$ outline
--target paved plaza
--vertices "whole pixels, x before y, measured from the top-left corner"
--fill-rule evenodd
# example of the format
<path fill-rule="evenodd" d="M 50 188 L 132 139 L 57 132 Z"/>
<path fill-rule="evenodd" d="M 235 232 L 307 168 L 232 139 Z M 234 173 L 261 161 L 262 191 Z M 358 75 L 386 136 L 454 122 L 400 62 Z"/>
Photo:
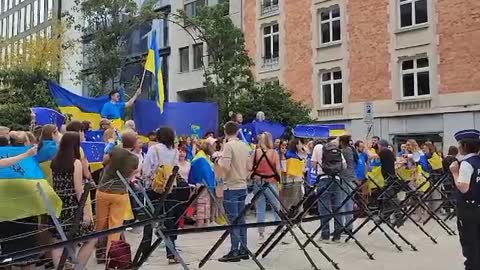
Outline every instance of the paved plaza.
<path fill-rule="evenodd" d="M 463 268 L 463 260 L 459 243 L 458 236 L 448 236 L 438 225 L 431 222 L 425 228 L 433 237 L 437 238 L 438 244 L 435 244 L 419 230 L 411 224 L 402 227 L 400 232 L 418 248 L 419 252 L 414 252 L 403 242 L 399 238 L 394 237 L 395 241 L 403 247 L 403 252 L 398 252 L 378 230 L 370 236 L 366 235 L 368 230 L 364 229 L 359 233 L 358 238 L 368 251 L 374 253 L 375 260 L 370 260 L 358 247 L 354 242 L 334 244 L 320 244 L 333 260 L 337 262 L 342 270 L 451 270 Z M 299 248 L 291 239 L 290 244 L 278 246 L 267 258 L 260 260 L 266 269 L 289 270 L 307 270 L 312 269 Z M 198 269 L 199 262 L 222 233 L 216 232 L 212 233 L 193 234 L 180 236 L 177 243 L 183 257 L 189 263 L 190 269 Z M 259 269 L 252 260 L 239 263 L 221 263 L 215 260 L 227 253 L 230 244 L 228 239 L 202 269 L 213 270 L 227 269 L 232 270 Z M 141 269 L 150 270 L 173 270 L 182 269 L 181 265 L 169 266 L 165 258 L 165 248 L 159 248 Z M 308 250 L 320 269 L 325 270 L 334 269 L 317 250 L 309 246 Z M 127 237 L 135 251 L 141 238 L 141 234 L 128 232 Z M 249 234 L 249 247 L 253 250 L 258 246 L 256 229 L 250 229 Z M 317 221 L 303 225 L 307 231 L 312 232 L 316 229 Z M 89 269 L 105 269 L 93 263 Z M 450 226 L 456 230 L 455 222 L 451 221 Z M 272 231 L 273 227 L 266 230 Z M 393 232 L 387 231 L 393 236 Z"/>

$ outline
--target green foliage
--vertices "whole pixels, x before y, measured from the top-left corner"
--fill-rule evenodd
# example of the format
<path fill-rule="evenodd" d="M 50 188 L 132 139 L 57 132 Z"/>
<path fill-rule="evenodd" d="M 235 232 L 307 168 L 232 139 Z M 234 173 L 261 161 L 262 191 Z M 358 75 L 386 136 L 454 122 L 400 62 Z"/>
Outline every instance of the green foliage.
<path fill-rule="evenodd" d="M 290 94 L 286 88 L 276 83 L 265 83 L 263 84 L 259 84 L 250 92 L 244 92 L 237 98 L 232 111 L 239 112 L 243 114 L 245 121 L 249 121 L 254 120 L 258 111 L 263 111 L 267 119 L 271 121 L 287 124 L 292 129 L 296 124 L 307 123 L 311 121 L 310 116 L 309 118 L 310 109 L 305 105 L 292 99 Z"/>
<path fill-rule="evenodd" d="M 228 7 L 226 3 L 211 7 L 201 8 L 196 16 L 190 19 L 184 16 L 184 20 L 188 23 L 194 26 L 200 40 L 204 42 L 208 45 L 208 52 L 213 63 L 205 68 L 205 73 L 207 96 L 213 101 L 218 103 L 220 112 L 220 119 L 224 120 L 228 119 L 228 113 L 235 107 L 236 100 L 239 95 L 243 93 L 252 91 L 255 87 L 255 83 L 251 68 L 253 64 L 246 51 L 244 37 L 242 31 L 236 27 L 228 16 L 225 16 L 225 11 Z"/>
<path fill-rule="evenodd" d="M 187 18 L 184 13 L 182 16 L 186 23 L 191 24 L 199 39 L 207 44 L 211 62 L 205 69 L 206 88 L 209 99 L 219 104 L 220 116 L 220 122 L 228 121 L 230 112 L 239 112 L 243 114 L 246 121 L 253 120 L 258 111 L 263 111 L 269 120 L 283 123 L 291 127 L 300 123 L 305 123 L 311 120 L 309 116 L 310 110 L 307 106 L 292 99 L 288 89 L 278 84 L 256 82 L 252 73 L 253 62 L 250 58 L 245 48 L 245 40 L 242 30 L 237 28 L 226 14 L 228 14 L 228 2 L 211 7 L 201 8 L 196 16 L 192 18 Z"/>
<path fill-rule="evenodd" d="M 17 69 L 4 69 L 0 70 L 0 100 L 2 100 L 0 107 L 0 125 L 9 127 L 14 130 L 28 130 L 31 118 L 30 107 L 47 107 L 57 109 L 57 106 L 48 89 L 47 80 L 53 76 L 45 70 L 36 70 L 15 68 Z"/>
<path fill-rule="evenodd" d="M 81 29 L 84 34 L 84 39 L 85 45 L 84 52 L 84 57 L 88 62 L 83 64 L 87 71 L 79 74 L 79 79 L 85 81 L 91 88 L 91 94 L 95 96 L 101 95 L 114 89 L 114 82 L 121 69 L 126 63 L 127 58 L 126 43 L 126 37 L 134 24 L 137 13 L 137 6 L 134 0 L 87 0 L 85 1 L 75 0 L 78 10 L 82 15 L 84 23 L 83 27 L 77 24 L 76 28 Z"/>

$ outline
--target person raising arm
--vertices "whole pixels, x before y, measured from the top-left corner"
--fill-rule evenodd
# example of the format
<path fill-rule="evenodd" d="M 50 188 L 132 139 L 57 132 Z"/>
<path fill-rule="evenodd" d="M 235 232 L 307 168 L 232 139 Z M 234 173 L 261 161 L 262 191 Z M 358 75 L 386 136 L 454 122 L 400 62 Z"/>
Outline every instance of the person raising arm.
<path fill-rule="evenodd" d="M 36 145 L 32 147 L 26 152 L 16 156 L 8 158 L 0 159 L 0 168 L 3 168 L 11 166 L 17 163 L 26 158 L 34 156 L 37 154 L 37 147 Z"/>

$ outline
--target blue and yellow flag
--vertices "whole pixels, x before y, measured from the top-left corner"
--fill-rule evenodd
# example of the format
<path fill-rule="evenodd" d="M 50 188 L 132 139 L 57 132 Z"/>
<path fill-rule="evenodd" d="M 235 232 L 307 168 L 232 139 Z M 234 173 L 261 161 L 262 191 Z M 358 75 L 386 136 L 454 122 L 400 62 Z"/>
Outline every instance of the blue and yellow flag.
<path fill-rule="evenodd" d="M 58 217 L 62 210 L 62 202 L 61 200 L 47 181 L 37 162 L 33 157 L 29 157 L 22 160 L 16 164 L 4 168 L 0 168 L 0 221 L 11 221 L 24 218 L 46 214 L 48 213 L 46 205 L 39 192 L 37 184 L 41 186 L 54 208 Z M 30 147 L 0 147 L 0 159 L 16 156 L 27 151 Z"/>
<path fill-rule="evenodd" d="M 109 97 L 105 96 L 94 98 L 83 97 L 75 94 L 61 87 L 53 82 L 49 82 L 49 88 L 52 95 L 60 109 L 61 113 L 72 116 L 72 120 L 85 121 L 91 121 L 93 129 L 98 129 L 101 118 L 101 111 L 105 103 L 109 102 Z M 123 121 L 120 119 L 114 119 L 112 122 L 112 126 L 119 129 L 123 128 Z"/>
<path fill-rule="evenodd" d="M 193 159 L 191 163 L 191 167 L 188 182 L 191 184 L 206 184 L 210 190 L 215 188 L 215 175 L 213 167 L 213 163 L 211 162 L 209 157 L 206 155 L 204 151 L 200 150 Z"/>
<path fill-rule="evenodd" d="M 161 63 L 159 55 L 158 45 L 157 44 L 156 31 L 152 31 L 152 35 L 151 44 L 148 53 L 145 65 L 145 70 L 146 70 L 153 74 L 154 88 L 156 95 L 156 101 L 157 105 L 160 109 L 160 112 L 163 113 L 164 109 L 165 94 L 164 91 L 163 77 L 161 69 Z"/>

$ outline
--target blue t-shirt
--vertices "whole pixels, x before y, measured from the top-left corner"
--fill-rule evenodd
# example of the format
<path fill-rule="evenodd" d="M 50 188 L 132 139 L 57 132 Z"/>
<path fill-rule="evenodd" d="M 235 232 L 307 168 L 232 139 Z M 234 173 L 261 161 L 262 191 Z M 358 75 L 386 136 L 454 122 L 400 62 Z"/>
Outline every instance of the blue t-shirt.
<path fill-rule="evenodd" d="M 110 102 L 105 103 L 101 111 L 101 116 L 102 118 L 111 119 L 118 119 L 122 118 L 126 104 L 123 102 L 113 103 L 109 101 Z"/>
<path fill-rule="evenodd" d="M 365 180 L 366 178 L 366 163 L 368 159 L 368 155 L 365 153 L 358 153 L 358 162 L 355 170 L 357 179 L 360 180 Z"/>

